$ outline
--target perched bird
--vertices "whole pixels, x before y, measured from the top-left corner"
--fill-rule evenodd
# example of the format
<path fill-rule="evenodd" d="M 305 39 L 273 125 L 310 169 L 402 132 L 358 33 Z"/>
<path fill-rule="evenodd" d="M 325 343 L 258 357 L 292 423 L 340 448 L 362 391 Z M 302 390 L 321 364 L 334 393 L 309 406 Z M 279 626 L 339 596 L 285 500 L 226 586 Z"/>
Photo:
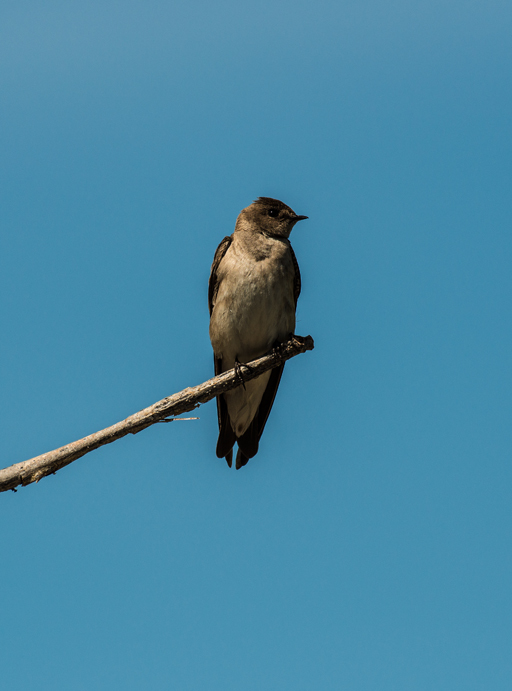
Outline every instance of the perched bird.
<path fill-rule="evenodd" d="M 299 267 L 288 238 L 295 224 L 308 217 L 298 215 L 284 203 L 273 198 L 261 197 L 239 213 L 233 234 L 223 239 L 216 251 L 209 280 L 210 339 L 213 349 L 216 375 L 262 356 L 294 333 L 296 306 L 301 287 Z M 241 468 L 257 453 L 259 442 L 274 401 L 285 363 L 217 397 L 219 436 L 216 451 L 218 458 L 225 458 L 231 468 L 233 445 L 237 443 L 236 469 Z"/>

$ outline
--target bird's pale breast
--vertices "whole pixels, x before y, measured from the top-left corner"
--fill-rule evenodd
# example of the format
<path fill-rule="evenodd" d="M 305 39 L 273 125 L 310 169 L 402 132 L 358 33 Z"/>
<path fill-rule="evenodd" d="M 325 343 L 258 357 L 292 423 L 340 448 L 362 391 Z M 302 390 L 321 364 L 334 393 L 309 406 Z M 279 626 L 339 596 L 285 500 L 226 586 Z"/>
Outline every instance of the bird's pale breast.
<path fill-rule="evenodd" d="M 242 242 L 237 243 L 236 239 L 226 252 L 218 271 L 219 284 L 210 325 L 210 335 L 215 355 L 223 359 L 223 370 L 232 367 L 236 357 L 242 362 L 259 357 L 269 350 L 276 341 L 282 342 L 295 329 L 295 308 L 293 292 L 294 267 L 287 242 L 269 239 L 260 252 L 248 251 Z"/>

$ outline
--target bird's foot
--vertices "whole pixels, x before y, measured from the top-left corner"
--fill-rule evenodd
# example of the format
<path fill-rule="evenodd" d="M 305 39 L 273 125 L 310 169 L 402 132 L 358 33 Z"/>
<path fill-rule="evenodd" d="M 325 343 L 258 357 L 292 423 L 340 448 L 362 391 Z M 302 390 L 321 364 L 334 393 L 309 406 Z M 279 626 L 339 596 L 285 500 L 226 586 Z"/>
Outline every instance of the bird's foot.
<path fill-rule="evenodd" d="M 246 364 L 240 362 L 237 357 L 234 364 L 235 374 L 237 379 L 242 386 L 245 391 L 246 389 L 245 384 L 245 380 L 243 375 L 242 366 L 246 368 L 250 373 L 253 369 Z"/>
<path fill-rule="evenodd" d="M 273 347 L 270 353 L 278 357 L 281 357 L 283 352 L 283 344 L 281 343 L 276 343 Z"/>
<path fill-rule="evenodd" d="M 270 350 L 268 354 L 270 355 L 274 355 L 280 358 L 282 357 L 284 351 L 285 343 L 286 343 L 288 339 L 283 343 L 276 340 L 273 345 L 272 349 Z M 292 335 L 290 333 L 290 339 Z"/>

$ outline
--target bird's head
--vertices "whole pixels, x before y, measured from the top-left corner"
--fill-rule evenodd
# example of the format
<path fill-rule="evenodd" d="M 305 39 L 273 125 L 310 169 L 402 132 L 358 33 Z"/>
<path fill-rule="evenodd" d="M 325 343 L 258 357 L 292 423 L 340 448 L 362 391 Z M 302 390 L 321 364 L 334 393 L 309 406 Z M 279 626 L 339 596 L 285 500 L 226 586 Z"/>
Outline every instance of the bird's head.
<path fill-rule="evenodd" d="M 264 197 L 260 197 L 249 206 L 242 210 L 237 220 L 235 231 L 249 228 L 252 230 L 257 230 L 271 236 L 288 238 L 296 222 L 309 218 L 305 216 L 296 215 L 292 209 L 282 202 L 275 199 Z"/>

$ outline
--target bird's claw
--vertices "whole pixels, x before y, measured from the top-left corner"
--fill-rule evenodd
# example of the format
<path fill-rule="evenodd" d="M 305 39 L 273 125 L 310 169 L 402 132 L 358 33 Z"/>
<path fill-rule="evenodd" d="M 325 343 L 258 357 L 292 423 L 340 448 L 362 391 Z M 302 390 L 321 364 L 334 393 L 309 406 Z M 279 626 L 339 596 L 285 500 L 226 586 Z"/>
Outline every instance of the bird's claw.
<path fill-rule="evenodd" d="M 242 366 L 246 368 L 249 372 L 253 369 L 246 364 L 240 362 L 237 357 L 234 364 L 235 374 L 237 379 L 242 386 L 245 391 L 246 389 L 245 384 L 245 380 L 243 375 Z"/>
<path fill-rule="evenodd" d="M 269 353 L 270 354 L 275 356 L 281 358 L 284 352 L 285 348 L 285 343 L 277 341 L 276 341 L 273 346 Z"/>

